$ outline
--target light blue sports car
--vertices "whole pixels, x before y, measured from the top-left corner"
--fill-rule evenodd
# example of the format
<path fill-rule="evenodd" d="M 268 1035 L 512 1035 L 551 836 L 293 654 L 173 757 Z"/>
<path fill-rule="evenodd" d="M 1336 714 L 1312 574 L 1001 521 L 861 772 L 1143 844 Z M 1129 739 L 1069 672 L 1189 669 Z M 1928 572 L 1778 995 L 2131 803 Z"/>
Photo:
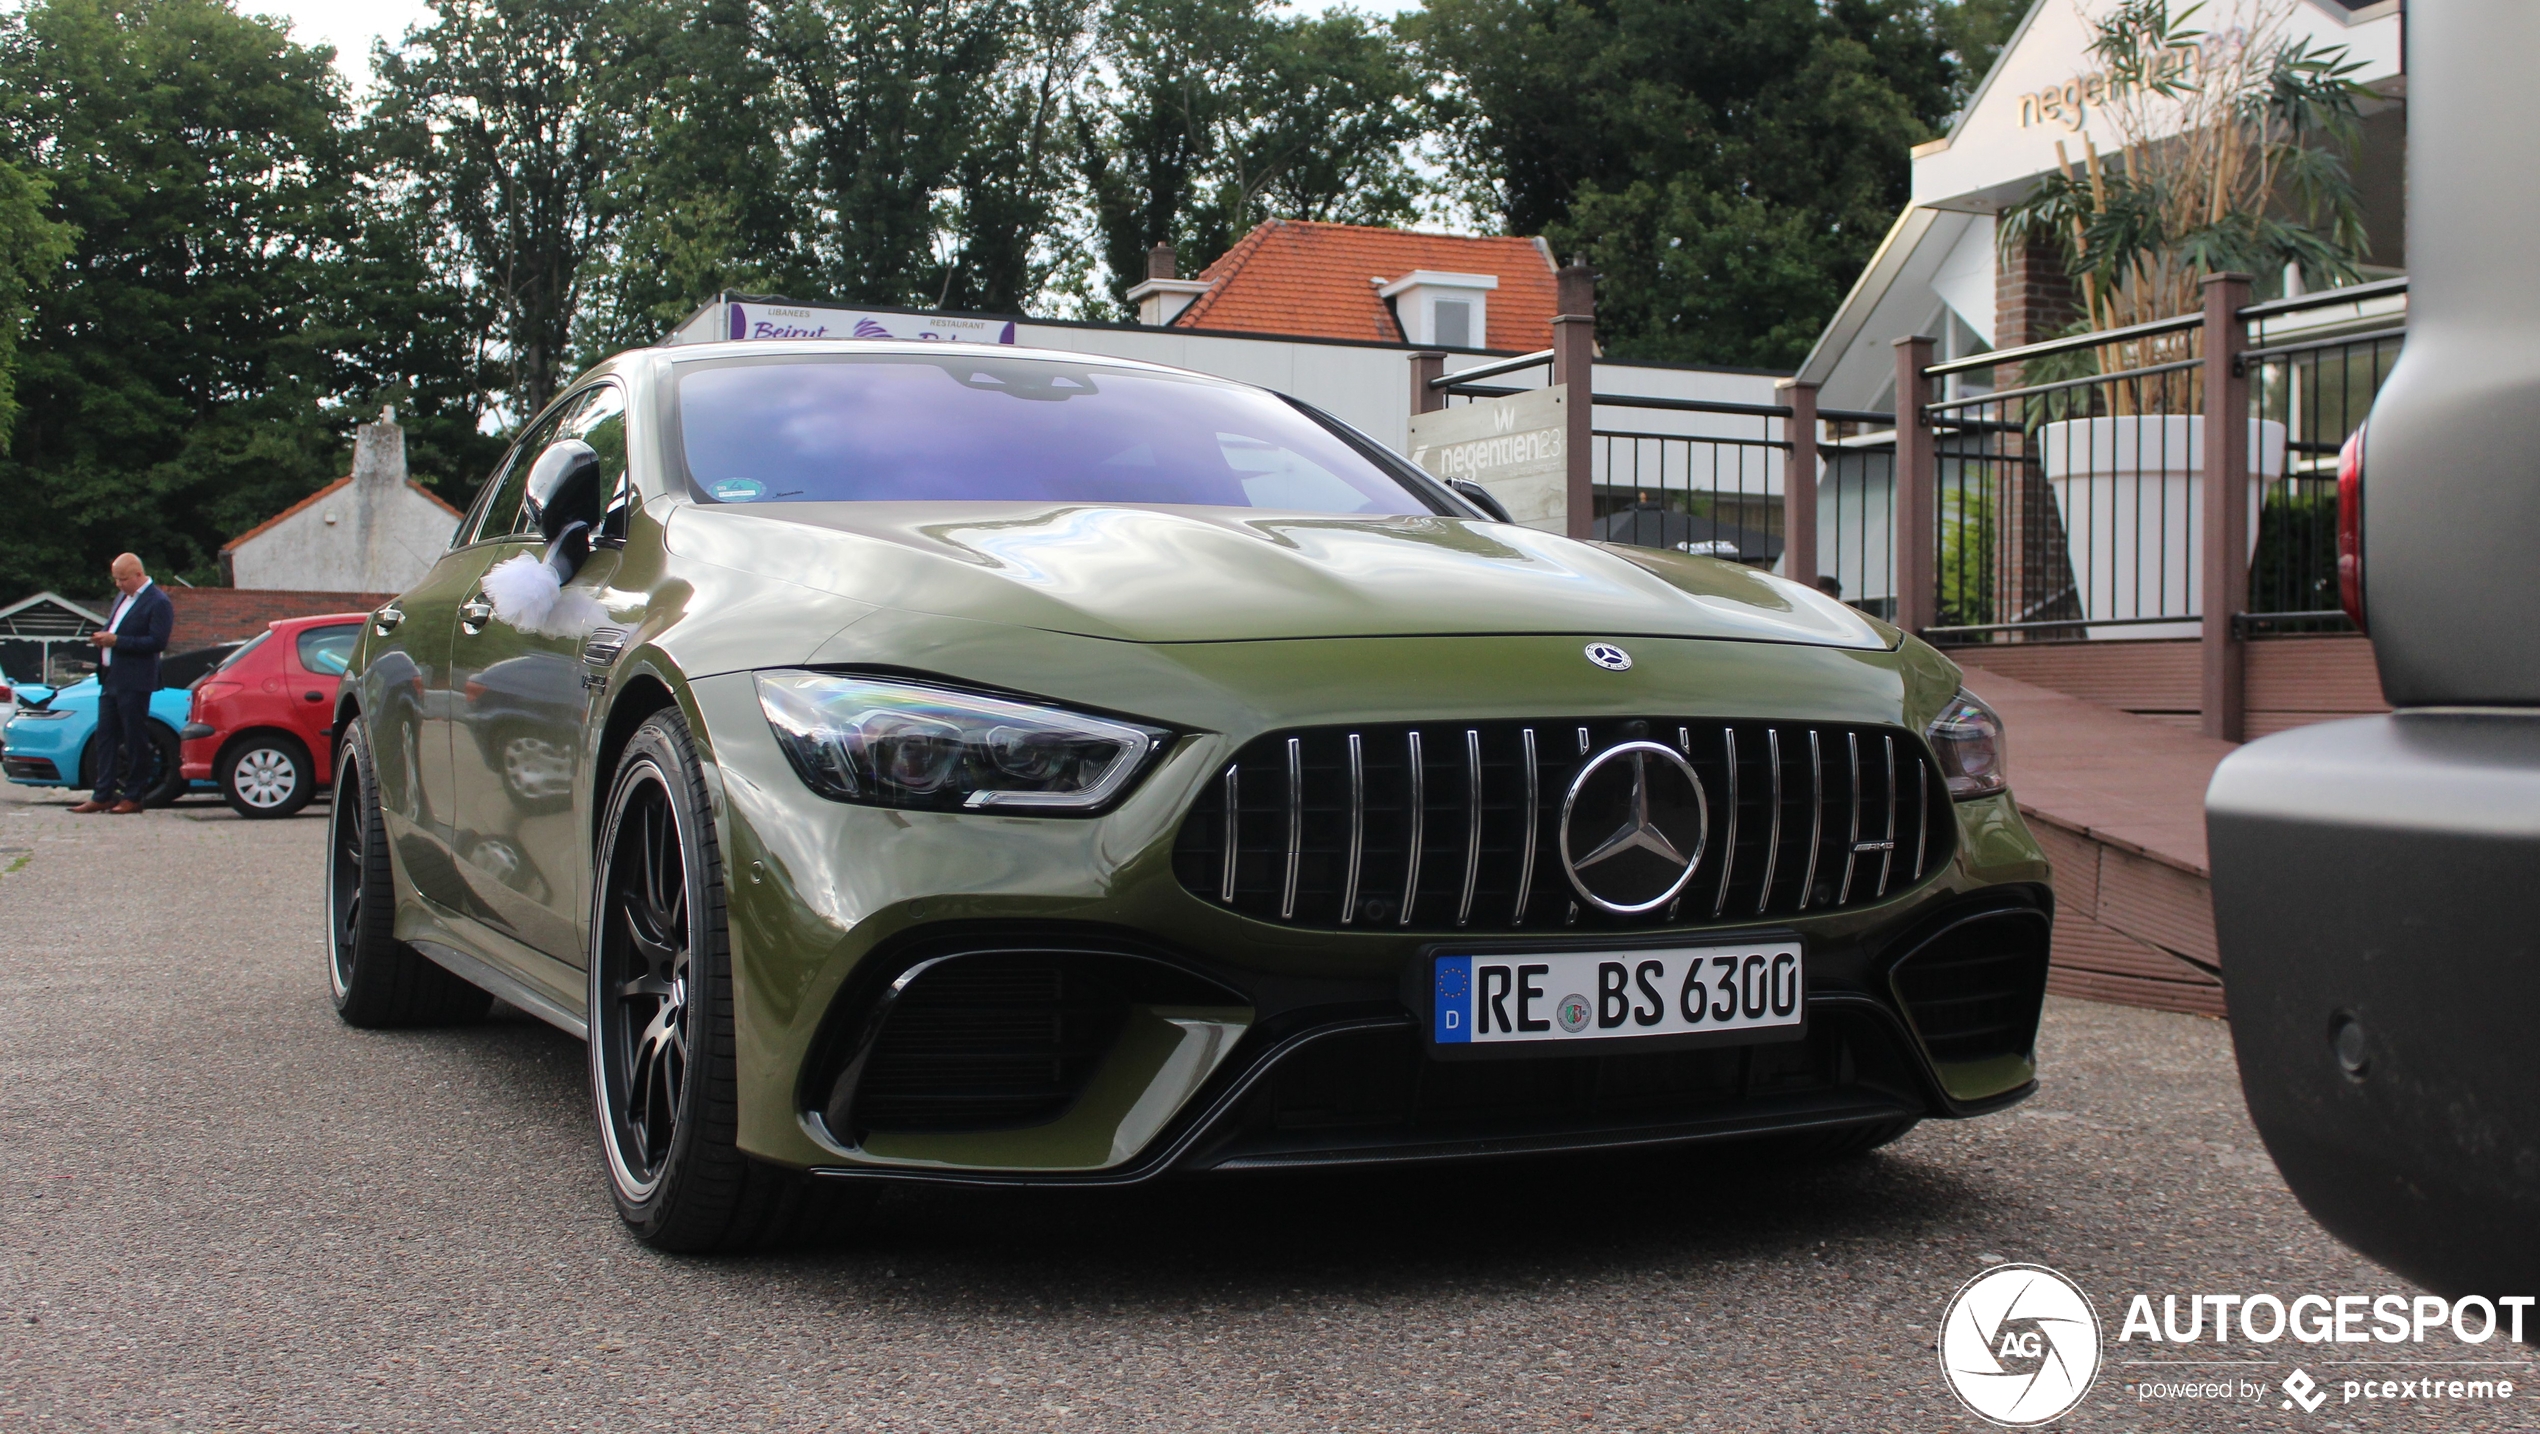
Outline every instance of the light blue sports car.
<path fill-rule="evenodd" d="M 0 769 L 10 781 L 25 785 L 86 788 L 94 786 L 99 683 L 92 677 L 59 689 L 24 684 L 16 688 L 17 713 L 0 731 Z M 166 658 L 161 677 L 177 680 L 151 694 L 151 738 L 157 761 L 144 805 L 164 805 L 190 789 L 216 790 L 210 782 L 185 783 L 180 772 L 180 732 L 190 718 L 191 682 L 216 667 L 242 644 L 228 643 Z"/>

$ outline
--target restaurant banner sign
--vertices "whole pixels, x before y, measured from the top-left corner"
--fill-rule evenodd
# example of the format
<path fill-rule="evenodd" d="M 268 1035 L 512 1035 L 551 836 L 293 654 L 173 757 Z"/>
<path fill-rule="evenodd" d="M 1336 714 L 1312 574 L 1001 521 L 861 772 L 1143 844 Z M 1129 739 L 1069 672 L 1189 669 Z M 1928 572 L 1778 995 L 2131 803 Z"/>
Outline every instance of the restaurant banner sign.
<path fill-rule="evenodd" d="M 1012 345 L 1016 342 L 1016 322 L 1005 319 L 734 300 L 706 305 L 671 334 L 670 343 L 728 341 L 818 339 L 908 340 Z"/>

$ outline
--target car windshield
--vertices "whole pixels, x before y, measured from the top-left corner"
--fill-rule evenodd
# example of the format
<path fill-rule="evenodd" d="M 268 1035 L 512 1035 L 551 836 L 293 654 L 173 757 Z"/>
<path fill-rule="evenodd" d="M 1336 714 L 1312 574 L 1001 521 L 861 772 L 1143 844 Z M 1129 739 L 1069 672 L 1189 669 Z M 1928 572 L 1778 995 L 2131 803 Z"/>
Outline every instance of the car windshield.
<path fill-rule="evenodd" d="M 982 500 L 1205 505 L 1351 514 L 1427 514 L 1437 510 L 1401 481 L 1315 420 L 1269 393 L 1206 379 L 1091 364 L 948 352 L 940 358 L 889 355 L 727 360 L 683 366 L 678 379 L 679 420 L 688 472 L 700 498 L 721 503 L 925 500 Z"/>
<path fill-rule="evenodd" d="M 359 633 L 359 624 L 342 624 L 305 629 L 298 636 L 296 646 L 300 665 L 310 673 L 323 676 L 341 676 L 346 670 Z"/>

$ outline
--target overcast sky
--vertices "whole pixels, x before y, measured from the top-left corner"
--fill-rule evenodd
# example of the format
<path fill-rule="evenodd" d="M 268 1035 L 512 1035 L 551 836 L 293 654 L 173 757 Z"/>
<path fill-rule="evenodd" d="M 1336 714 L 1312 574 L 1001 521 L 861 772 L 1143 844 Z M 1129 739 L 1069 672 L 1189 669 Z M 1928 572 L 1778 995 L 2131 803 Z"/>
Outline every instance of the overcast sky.
<path fill-rule="evenodd" d="M 429 17 L 423 0 L 240 0 L 241 11 L 289 20 L 294 37 L 304 44 L 329 43 L 337 48 L 339 69 L 361 89 L 369 80 L 368 56 L 374 39 L 394 39 Z M 1418 5 L 1422 0 L 1351 0 L 1354 9 L 1387 16 Z M 1311 11 L 1324 8 L 1320 0 L 1288 8 Z"/>

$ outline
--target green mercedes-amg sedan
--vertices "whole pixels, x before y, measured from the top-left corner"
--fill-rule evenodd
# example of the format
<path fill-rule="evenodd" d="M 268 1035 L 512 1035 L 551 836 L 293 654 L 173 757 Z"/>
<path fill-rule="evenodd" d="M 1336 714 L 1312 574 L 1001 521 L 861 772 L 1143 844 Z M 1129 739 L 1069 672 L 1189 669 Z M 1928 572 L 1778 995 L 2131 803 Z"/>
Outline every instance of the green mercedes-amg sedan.
<path fill-rule="evenodd" d="M 882 1180 L 1100 1185 L 1226 1172 L 1645 1147 L 1759 1136 L 1817 1154 L 1869 1149 L 1929 1118 L 1990 1112 L 2030 1092 L 2052 917 L 2046 865 L 2003 785 L 2000 726 L 1936 650 L 1798 584 L 1710 558 L 1574 541 L 1511 524 L 1341 423 L 1267 391 L 1137 362 L 985 346 L 808 341 L 631 351 L 586 374 L 526 428 L 425 580 L 372 615 L 336 713 L 341 755 L 327 866 L 332 993 L 353 1025 L 421 1024 L 482 1014 L 489 993 L 588 1039 L 594 1118 L 618 1209 L 639 1238 L 677 1250 L 759 1245 L 831 1219 Z"/>

